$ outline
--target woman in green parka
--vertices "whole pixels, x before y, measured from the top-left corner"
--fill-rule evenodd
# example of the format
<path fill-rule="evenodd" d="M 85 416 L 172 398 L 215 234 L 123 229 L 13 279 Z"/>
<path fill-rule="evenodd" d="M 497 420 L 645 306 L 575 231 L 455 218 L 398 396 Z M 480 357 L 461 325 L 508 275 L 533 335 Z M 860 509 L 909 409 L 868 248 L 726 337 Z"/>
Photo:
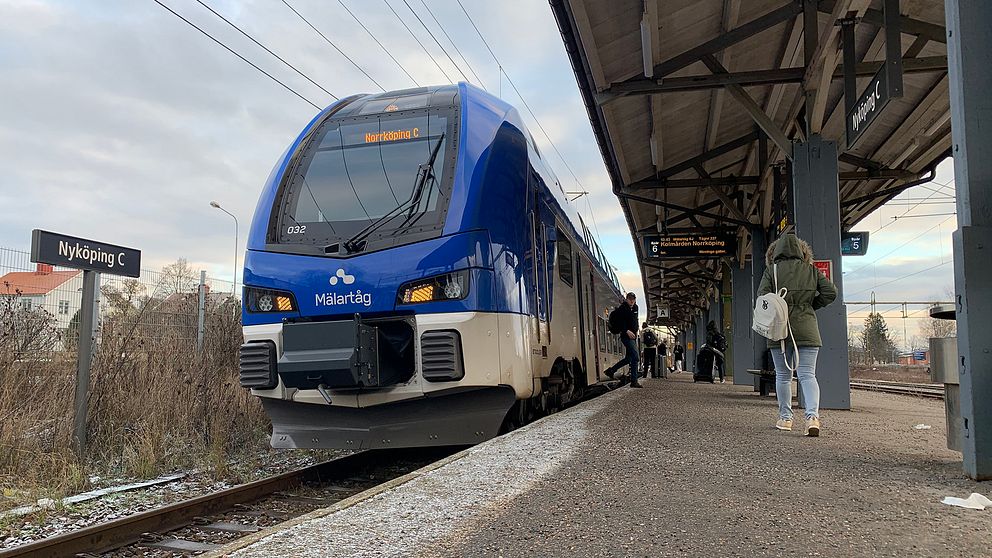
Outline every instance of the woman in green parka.
<path fill-rule="evenodd" d="M 776 291 L 775 282 L 775 272 L 777 267 L 778 289 L 787 288 L 785 299 L 788 304 L 791 335 L 785 340 L 786 354 L 782 350 L 780 341 L 768 341 L 776 371 L 776 393 L 779 406 L 779 419 L 775 426 L 780 430 L 791 431 L 793 423 L 791 386 L 792 372 L 786 365 L 786 357 L 790 364 L 795 364 L 796 358 L 794 346 L 798 346 L 798 364 L 796 372 L 803 393 L 805 406 L 805 436 L 818 436 L 821 428 L 819 417 L 819 388 L 815 375 L 816 360 L 821 341 L 815 311 L 832 303 L 837 298 L 837 290 L 834 284 L 814 267 L 812 250 L 808 244 L 793 234 L 786 234 L 769 246 L 766 255 L 767 266 L 758 289 L 758 296 Z"/>

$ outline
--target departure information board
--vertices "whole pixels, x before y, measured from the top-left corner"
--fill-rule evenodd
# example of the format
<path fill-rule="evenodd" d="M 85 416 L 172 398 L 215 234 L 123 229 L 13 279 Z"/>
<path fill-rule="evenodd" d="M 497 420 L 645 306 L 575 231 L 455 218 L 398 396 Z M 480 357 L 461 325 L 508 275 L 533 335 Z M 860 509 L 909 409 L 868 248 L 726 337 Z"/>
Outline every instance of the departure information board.
<path fill-rule="evenodd" d="M 645 256 L 649 257 L 675 259 L 689 259 L 716 258 L 735 255 L 737 247 L 737 237 L 733 231 L 716 231 L 718 232 L 673 234 L 663 235 L 653 235 L 644 237 Z"/>

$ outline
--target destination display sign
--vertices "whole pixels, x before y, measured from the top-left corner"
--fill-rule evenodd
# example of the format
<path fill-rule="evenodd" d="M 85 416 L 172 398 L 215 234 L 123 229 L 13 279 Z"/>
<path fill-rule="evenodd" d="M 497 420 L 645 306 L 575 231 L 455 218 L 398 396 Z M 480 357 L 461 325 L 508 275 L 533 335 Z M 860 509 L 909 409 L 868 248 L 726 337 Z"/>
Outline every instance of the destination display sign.
<path fill-rule="evenodd" d="M 691 233 L 647 236 L 643 237 L 646 257 L 676 259 L 716 258 L 735 255 L 737 245 L 737 238 L 735 233 L 731 231 L 720 231 L 709 233 Z"/>
<path fill-rule="evenodd" d="M 140 250 L 60 234 L 37 229 L 32 232 L 31 261 L 34 262 L 137 278 L 140 274 Z"/>
<path fill-rule="evenodd" d="M 379 132 L 367 132 L 364 137 L 365 143 L 375 143 L 396 141 L 403 140 L 408 140 L 420 137 L 420 130 L 417 126 L 410 129 L 391 130 Z"/>
<path fill-rule="evenodd" d="M 882 111 L 891 99 L 885 66 L 883 65 L 868 84 L 866 88 L 858 98 L 851 112 L 847 114 L 847 146 L 849 150 L 858 140 Z"/>
<path fill-rule="evenodd" d="M 842 255 L 851 256 L 865 256 L 868 248 L 869 232 L 865 231 L 858 232 L 852 231 L 842 233 L 841 246 Z"/>

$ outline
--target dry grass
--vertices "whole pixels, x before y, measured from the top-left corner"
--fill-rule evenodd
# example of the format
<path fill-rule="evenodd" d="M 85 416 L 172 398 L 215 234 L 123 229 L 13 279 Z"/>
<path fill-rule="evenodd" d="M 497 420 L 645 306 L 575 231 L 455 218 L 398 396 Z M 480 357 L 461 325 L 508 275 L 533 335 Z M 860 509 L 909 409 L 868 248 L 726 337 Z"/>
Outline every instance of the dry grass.
<path fill-rule="evenodd" d="M 196 351 L 197 295 L 144 295 L 145 288 L 136 282 L 124 282 L 123 287 L 103 289 L 103 301 L 111 307 L 104 312 L 97 355 L 93 363 L 87 423 L 89 446 L 85 456 L 76 456 L 71 449 L 73 401 L 76 361 L 70 333 L 55 331 L 50 315 L 20 310 L 14 299 L 0 300 L 0 483 L 8 497 L 8 506 L 19 500 L 60 495 L 87 487 L 89 475 L 120 477 L 148 477 L 179 467 L 203 467 L 224 475 L 228 459 L 240 453 L 265 448 L 268 422 L 256 400 L 237 384 L 237 348 L 241 342 L 240 305 L 236 299 L 215 300 L 207 306 L 203 351 Z"/>
<path fill-rule="evenodd" d="M 930 378 L 927 366 L 916 366 L 889 364 L 871 366 L 861 365 L 852 365 L 850 369 L 852 379 L 879 380 L 918 383 L 930 383 Z"/>

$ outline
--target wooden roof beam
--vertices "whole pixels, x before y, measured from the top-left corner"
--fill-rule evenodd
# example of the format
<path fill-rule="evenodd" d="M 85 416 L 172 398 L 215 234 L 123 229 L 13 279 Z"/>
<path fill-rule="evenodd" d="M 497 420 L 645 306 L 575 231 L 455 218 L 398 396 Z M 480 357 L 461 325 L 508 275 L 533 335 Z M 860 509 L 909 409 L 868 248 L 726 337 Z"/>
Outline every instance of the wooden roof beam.
<path fill-rule="evenodd" d="M 687 207 L 672 203 L 627 193 L 622 191 L 618 196 L 630 200 L 644 203 L 658 205 L 667 208 L 677 210 L 682 212 L 687 216 L 694 216 L 703 217 L 719 221 L 741 225 L 750 226 L 750 222 L 695 208 Z M 718 205 L 721 202 L 717 201 Z"/>
<path fill-rule="evenodd" d="M 658 172 L 658 178 L 667 178 L 691 169 L 697 165 L 730 152 L 747 145 L 757 140 L 760 134 L 757 130 L 750 133 L 713 148 L 692 158 L 666 168 Z"/>
<path fill-rule="evenodd" d="M 627 189 L 634 190 L 665 189 L 693 188 L 750 185 L 758 184 L 760 176 L 742 176 L 712 177 L 707 174 L 705 178 L 689 179 L 662 179 L 658 180 L 650 179 L 636 182 L 629 185 Z"/>
<path fill-rule="evenodd" d="M 806 70 L 801 67 L 788 67 L 784 68 L 730 72 L 723 74 L 696 75 L 655 80 L 641 79 L 630 80 L 616 85 L 596 95 L 597 103 L 602 104 L 620 97 L 639 95 L 649 95 L 723 88 L 735 84 L 744 87 L 796 83 L 802 83 Z M 915 74 L 947 71 L 947 56 L 911 57 L 903 57 L 904 74 Z M 855 69 L 856 77 L 871 77 L 883 66 L 883 60 L 858 63 Z M 833 74 L 832 81 L 843 80 L 843 64 L 839 64 Z"/>
<path fill-rule="evenodd" d="M 655 66 L 654 71 L 654 77 L 660 78 L 686 67 L 698 61 L 705 55 L 712 55 L 790 19 L 801 13 L 801 8 L 797 2 L 791 1 L 780 7 L 753 20 L 739 26 L 708 41 L 666 60 Z"/>
<path fill-rule="evenodd" d="M 807 105 L 807 110 L 812 110 L 807 116 L 811 133 L 817 133 L 821 131 L 825 114 L 829 87 L 840 58 L 840 50 L 837 45 L 840 31 L 839 20 L 849 17 L 851 12 L 855 13 L 854 17 L 861 17 L 867 10 L 872 0 L 840 0 L 834 4 L 824 30 L 818 39 L 816 49 L 808 61 L 804 81 L 804 90 L 814 94 L 812 106 Z"/>
<path fill-rule="evenodd" d="M 900 16 L 900 27 L 902 34 L 907 34 L 946 44 L 947 40 L 946 27 L 905 16 Z M 884 23 L 884 17 L 881 11 L 873 9 L 867 9 L 862 16 L 862 21 L 881 28 Z M 822 13 L 831 13 L 838 0 L 819 0 L 817 9 Z"/>
<path fill-rule="evenodd" d="M 730 85 L 726 88 L 731 95 L 751 117 L 762 131 L 769 137 L 791 161 L 793 155 L 793 149 L 791 141 L 754 100 L 740 85 Z M 712 73 L 717 74 L 729 73 L 713 56 L 706 55 L 701 59 Z"/>

